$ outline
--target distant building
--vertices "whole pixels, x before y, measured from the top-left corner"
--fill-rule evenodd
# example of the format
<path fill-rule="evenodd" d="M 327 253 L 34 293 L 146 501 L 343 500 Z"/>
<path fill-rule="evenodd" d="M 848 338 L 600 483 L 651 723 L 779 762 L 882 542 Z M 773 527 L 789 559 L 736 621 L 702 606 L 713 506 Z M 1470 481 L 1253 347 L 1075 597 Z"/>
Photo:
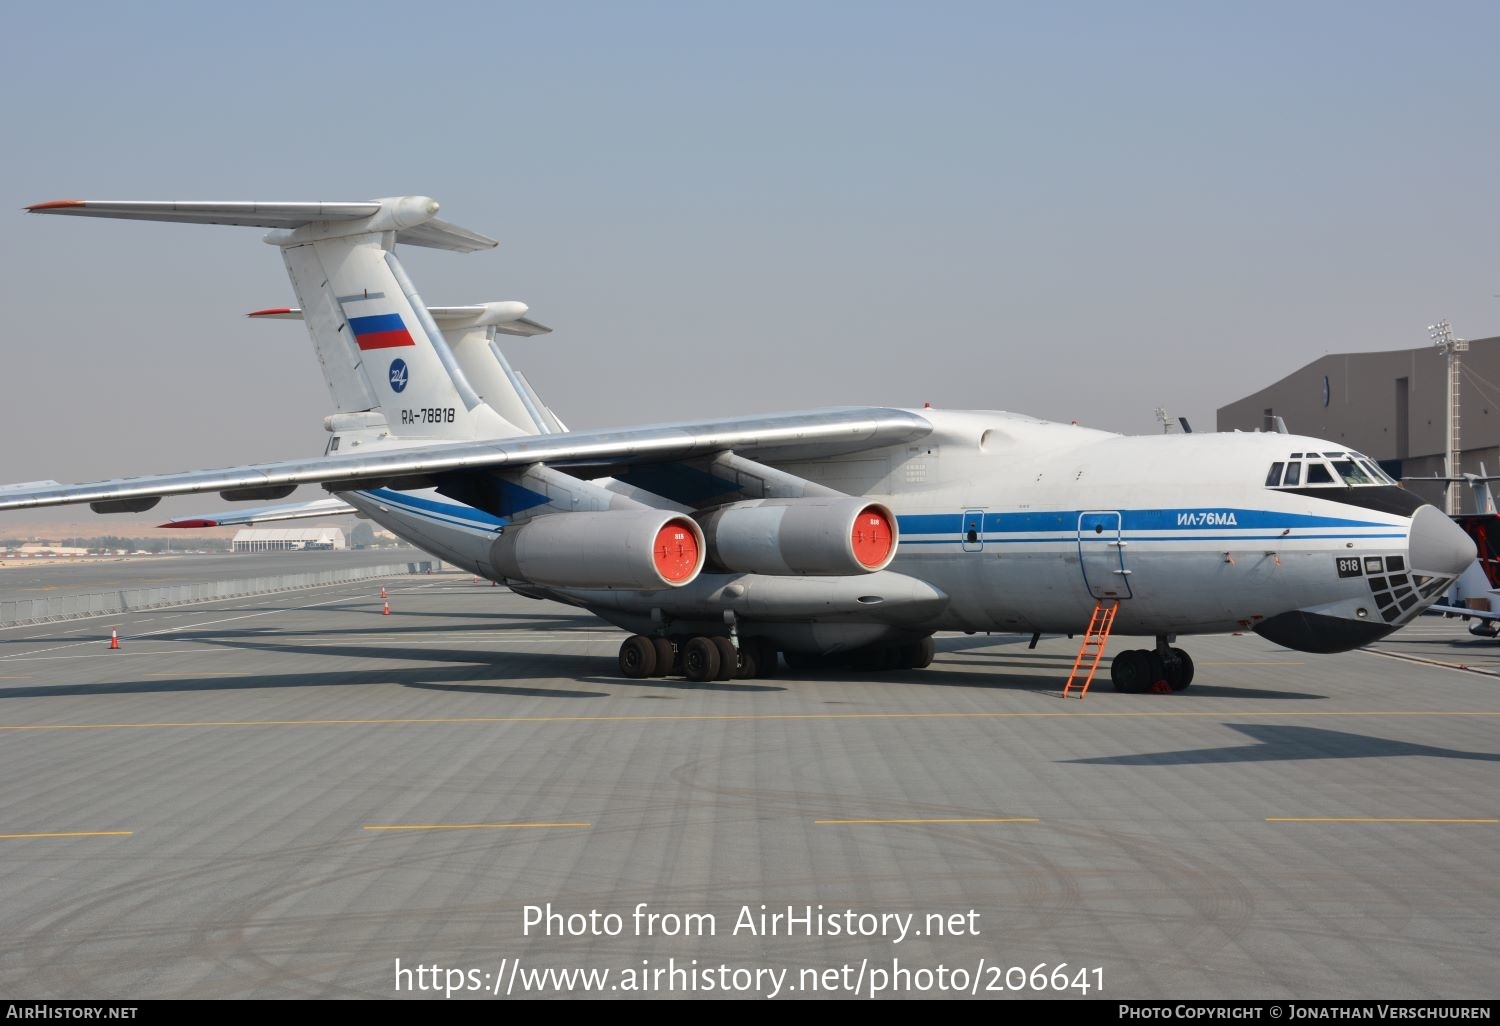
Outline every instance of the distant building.
<path fill-rule="evenodd" d="M 342 550 L 348 548 L 343 531 L 336 527 L 281 529 L 267 528 L 249 528 L 238 531 L 232 539 L 232 548 L 235 553 L 312 550 Z"/>
<path fill-rule="evenodd" d="M 42 542 L 44 543 L 24 543 L 15 553 L 20 556 L 39 557 L 71 557 L 88 555 L 88 548 L 58 545 Z"/>
<path fill-rule="evenodd" d="M 1281 416 L 1289 431 L 1340 443 L 1376 460 L 1395 478 L 1446 476 L 1447 361 L 1432 345 L 1412 349 L 1324 356 L 1263 389 L 1216 411 L 1219 431 L 1268 429 L 1272 416 Z M 1500 474 L 1500 336 L 1470 341 L 1470 350 L 1463 354 L 1460 388 L 1460 471 L 1478 474 L 1482 462 L 1489 474 Z M 1406 486 L 1424 499 L 1442 507 L 1442 486 L 1409 481 Z M 1459 485 L 1462 511 L 1474 512 L 1474 499 L 1470 489 Z"/>

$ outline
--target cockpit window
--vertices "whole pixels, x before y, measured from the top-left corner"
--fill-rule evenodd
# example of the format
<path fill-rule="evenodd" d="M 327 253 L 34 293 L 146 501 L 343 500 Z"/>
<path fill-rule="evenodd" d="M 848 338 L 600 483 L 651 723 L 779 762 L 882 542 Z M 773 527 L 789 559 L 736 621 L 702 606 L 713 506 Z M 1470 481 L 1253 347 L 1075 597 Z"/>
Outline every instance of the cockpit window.
<path fill-rule="evenodd" d="M 1357 452 L 1344 451 L 1322 453 L 1310 452 L 1290 454 L 1286 460 L 1274 462 L 1267 473 L 1266 482 L 1267 487 L 1293 488 L 1306 486 L 1353 487 L 1393 487 L 1397 483 L 1373 460 Z"/>
<path fill-rule="evenodd" d="M 1374 483 L 1363 469 L 1353 460 L 1335 460 L 1333 466 L 1345 483 L 1352 486 L 1357 485 L 1365 485 Z"/>

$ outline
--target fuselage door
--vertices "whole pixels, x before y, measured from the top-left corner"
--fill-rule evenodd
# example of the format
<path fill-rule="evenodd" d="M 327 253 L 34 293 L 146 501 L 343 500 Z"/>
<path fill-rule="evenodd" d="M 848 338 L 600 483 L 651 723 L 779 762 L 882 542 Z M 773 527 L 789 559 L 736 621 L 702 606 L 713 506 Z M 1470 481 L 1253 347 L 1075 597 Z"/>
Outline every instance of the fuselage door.
<path fill-rule="evenodd" d="M 984 511 L 976 509 L 964 511 L 961 527 L 961 538 L 963 550 L 967 552 L 981 552 L 984 547 Z"/>
<path fill-rule="evenodd" d="M 1080 514 L 1078 524 L 1078 541 L 1080 562 L 1086 585 L 1095 598 L 1129 598 L 1132 594 L 1125 560 L 1126 544 L 1122 539 L 1121 514 L 1116 511 L 1087 511 Z"/>

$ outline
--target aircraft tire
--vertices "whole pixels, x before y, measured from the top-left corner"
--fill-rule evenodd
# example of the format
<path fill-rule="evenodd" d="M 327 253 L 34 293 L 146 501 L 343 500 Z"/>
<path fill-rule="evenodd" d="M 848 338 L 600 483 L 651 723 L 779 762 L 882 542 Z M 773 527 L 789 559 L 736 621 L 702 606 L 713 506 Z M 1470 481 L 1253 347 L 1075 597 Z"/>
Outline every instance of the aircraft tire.
<path fill-rule="evenodd" d="M 716 679 L 719 672 L 719 649 L 711 638 L 699 635 L 689 639 L 682 651 L 682 668 L 687 679 L 696 683 L 702 683 Z"/>
<path fill-rule="evenodd" d="M 1151 669 L 1149 652 L 1140 649 L 1122 651 L 1112 659 L 1110 671 L 1112 683 L 1117 691 L 1134 694 L 1144 693 L 1152 685 L 1149 676 Z"/>
<path fill-rule="evenodd" d="M 741 638 L 738 647 L 739 661 L 735 679 L 756 679 L 762 675 L 761 666 L 761 661 L 763 653 L 761 645 L 757 639 Z"/>
<path fill-rule="evenodd" d="M 676 661 L 676 654 L 672 642 L 664 637 L 654 637 L 652 640 L 656 656 L 656 664 L 653 676 L 664 677 L 672 675 Z"/>
<path fill-rule="evenodd" d="M 1152 693 L 1168 693 L 1173 690 L 1169 681 L 1169 671 L 1166 661 L 1156 649 L 1144 650 L 1149 671 L 1146 689 Z"/>
<path fill-rule="evenodd" d="M 641 635 L 632 635 L 622 644 L 619 654 L 619 670 L 626 678 L 636 679 L 650 677 L 656 669 L 656 649 L 652 639 Z"/>
<path fill-rule="evenodd" d="M 1190 656 L 1185 650 L 1173 647 L 1172 652 L 1176 657 L 1175 673 L 1169 667 L 1168 682 L 1171 690 L 1175 692 L 1184 690 L 1192 683 L 1195 671 L 1194 663 Z"/>
<path fill-rule="evenodd" d="M 739 662 L 739 651 L 728 637 L 715 636 L 710 639 L 717 648 L 719 653 L 720 661 L 718 673 L 712 678 L 721 681 L 734 679 L 737 675 Z"/>
<path fill-rule="evenodd" d="M 903 668 L 916 669 L 924 669 L 930 666 L 934 658 L 935 650 L 933 639 L 929 636 L 907 646 L 908 658 L 903 661 Z"/>

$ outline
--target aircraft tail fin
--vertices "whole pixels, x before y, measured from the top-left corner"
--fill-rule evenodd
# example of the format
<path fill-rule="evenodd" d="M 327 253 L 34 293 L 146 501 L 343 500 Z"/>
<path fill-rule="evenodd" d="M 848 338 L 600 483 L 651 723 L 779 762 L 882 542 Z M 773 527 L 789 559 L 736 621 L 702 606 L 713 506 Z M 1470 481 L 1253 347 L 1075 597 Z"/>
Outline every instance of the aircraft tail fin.
<path fill-rule="evenodd" d="M 63 200 L 28 207 L 34 213 L 207 224 L 255 226 L 273 229 L 264 240 L 280 248 L 337 412 L 381 411 L 395 437 L 432 440 L 511 436 L 527 433 L 481 400 L 395 254 L 398 242 L 468 253 L 494 247 L 496 241 L 436 218 L 438 203 L 428 197 L 412 196 L 360 202 L 219 202 Z"/>
<path fill-rule="evenodd" d="M 528 434 L 546 434 L 561 430 L 560 423 L 540 401 L 522 374 L 513 370 L 498 342 L 498 335 L 532 337 L 550 333 L 550 328 L 528 317 L 529 307 L 520 301 L 503 301 L 461 306 L 428 307 L 428 311 L 444 336 L 459 365 L 481 399 L 508 421 L 519 426 Z M 269 308 L 252 312 L 247 316 L 259 320 L 303 320 L 304 311 L 294 308 Z"/>

